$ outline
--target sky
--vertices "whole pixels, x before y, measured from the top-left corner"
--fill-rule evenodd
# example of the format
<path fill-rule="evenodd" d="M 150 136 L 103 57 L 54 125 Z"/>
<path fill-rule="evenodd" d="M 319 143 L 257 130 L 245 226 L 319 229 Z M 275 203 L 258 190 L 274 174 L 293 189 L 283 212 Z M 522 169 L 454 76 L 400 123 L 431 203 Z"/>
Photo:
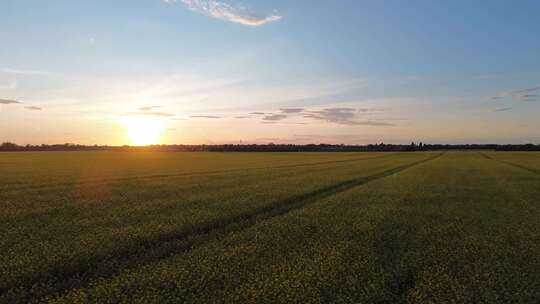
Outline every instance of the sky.
<path fill-rule="evenodd" d="M 426 142 L 432 143 L 540 143 L 540 17 L 540 0 L 507 1 L 433 0 L 246 1 L 226 0 L 1 0 L 0 5 L 0 140 L 24 144 L 70 143 L 110 145 L 259 143 L 338 143 L 350 144 Z"/>

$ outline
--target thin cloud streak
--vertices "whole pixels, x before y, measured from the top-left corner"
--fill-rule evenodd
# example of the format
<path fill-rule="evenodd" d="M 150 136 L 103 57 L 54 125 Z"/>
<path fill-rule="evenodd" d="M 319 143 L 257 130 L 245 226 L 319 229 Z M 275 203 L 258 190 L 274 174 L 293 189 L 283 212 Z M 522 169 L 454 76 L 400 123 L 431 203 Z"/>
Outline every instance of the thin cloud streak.
<path fill-rule="evenodd" d="M 374 113 L 374 114 L 384 112 L 384 109 L 376 108 L 357 108 L 338 107 L 334 108 L 327 108 L 319 110 L 313 110 L 302 108 L 282 108 L 276 113 L 266 113 L 261 119 L 261 123 L 274 123 L 287 124 L 280 121 L 290 118 L 300 118 L 320 121 L 344 125 L 355 125 L 378 126 L 396 126 L 393 124 L 388 122 L 389 119 L 376 118 L 370 119 L 371 118 L 358 119 L 358 118 L 367 114 Z M 307 124 L 304 122 L 288 122 L 288 124 Z M 263 114 L 263 112 L 253 112 L 251 113 Z"/>
<path fill-rule="evenodd" d="M 276 15 L 268 15 L 264 16 L 247 11 L 243 8 L 235 7 L 222 1 L 212 0 L 163 0 L 167 3 L 172 3 L 181 2 L 189 9 L 204 15 L 231 22 L 249 26 L 259 26 L 278 21 L 282 19 L 282 16 Z"/>
<path fill-rule="evenodd" d="M 496 100 L 502 99 L 506 97 L 511 97 L 518 100 L 523 101 L 530 101 L 532 97 L 533 100 L 540 95 L 535 94 L 525 94 L 528 93 L 535 92 L 540 90 L 540 86 L 536 86 L 534 87 L 519 90 L 504 92 L 499 94 L 495 96 L 492 96 L 491 99 Z"/>
<path fill-rule="evenodd" d="M 519 96 L 519 100 L 522 101 L 535 101 L 539 99 L 540 95 L 538 94 L 526 94 Z"/>
<path fill-rule="evenodd" d="M 24 107 L 28 110 L 37 111 L 41 111 L 42 109 L 41 107 L 33 106 L 26 106 L 28 107 Z"/>
<path fill-rule="evenodd" d="M 175 115 L 171 113 L 157 112 L 145 111 L 142 111 L 138 112 L 128 112 L 127 115 L 132 116 L 148 116 L 165 117 L 170 117 L 175 116 Z"/>
<path fill-rule="evenodd" d="M 283 113 L 291 114 L 289 113 L 299 113 L 305 110 L 302 108 L 283 108 L 279 110 Z"/>
<path fill-rule="evenodd" d="M 212 119 L 218 119 L 223 118 L 219 116 L 207 115 L 193 115 L 189 117 L 191 118 L 195 118 Z"/>
<path fill-rule="evenodd" d="M 360 108 L 358 109 L 357 110 L 357 111 L 362 113 L 373 112 L 382 112 L 386 111 L 384 109 L 376 108 Z"/>
<path fill-rule="evenodd" d="M 161 106 L 144 106 L 146 107 L 141 107 L 137 109 L 140 111 L 152 111 L 150 110 L 161 108 Z"/>
<path fill-rule="evenodd" d="M 18 100 L 4 99 L 0 99 L 0 104 L 21 104 L 21 102 L 17 101 Z"/>
<path fill-rule="evenodd" d="M 263 118 L 264 121 L 277 121 L 282 120 L 287 118 L 289 116 L 282 114 L 271 114 L 273 115 L 268 115 L 264 117 Z"/>
<path fill-rule="evenodd" d="M 356 113 L 359 112 L 358 110 L 353 108 L 328 108 L 323 110 L 315 111 L 310 111 L 302 117 L 306 118 L 323 121 L 331 123 L 346 125 L 354 125 L 377 126 L 396 126 L 390 123 L 378 120 L 356 120 Z M 366 111 L 359 111 L 364 112 Z"/>
<path fill-rule="evenodd" d="M 498 108 L 492 111 L 497 112 L 501 112 L 510 111 L 514 108 L 510 107 L 507 107 L 503 108 Z"/>
<path fill-rule="evenodd" d="M 540 90 L 540 86 L 536 86 L 536 87 L 529 88 L 513 92 L 518 94 L 521 93 L 525 93 L 532 92 Z"/>

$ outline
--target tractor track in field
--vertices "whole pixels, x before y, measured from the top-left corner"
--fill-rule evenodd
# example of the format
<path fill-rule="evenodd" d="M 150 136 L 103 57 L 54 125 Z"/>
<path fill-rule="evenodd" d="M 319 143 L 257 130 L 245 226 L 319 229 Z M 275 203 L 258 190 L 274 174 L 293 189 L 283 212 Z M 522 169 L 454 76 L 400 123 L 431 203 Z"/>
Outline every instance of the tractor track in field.
<path fill-rule="evenodd" d="M 484 153 L 480 152 L 478 152 L 481 156 L 489 160 L 500 163 L 504 164 L 517 168 L 527 171 L 534 174 L 540 175 L 540 170 L 532 168 L 522 165 L 507 161 L 499 159 L 494 158 Z"/>
<path fill-rule="evenodd" d="M 396 153 L 382 155 L 371 157 L 357 158 L 329 161 L 325 161 L 309 163 L 304 163 L 287 165 L 269 166 L 261 167 L 241 168 L 225 170 L 218 170 L 172 174 L 162 174 L 146 175 L 122 177 L 110 178 L 92 179 L 80 181 L 56 183 L 49 183 L 33 185 L 22 185 L 18 184 L 15 186 L 0 188 L 0 191 L 33 190 L 60 187 L 58 188 L 86 185 L 99 185 L 109 183 L 114 183 L 126 181 L 139 180 L 173 178 L 193 177 L 196 176 L 227 174 L 226 173 L 247 171 L 254 170 L 279 169 L 302 167 L 306 167 L 329 164 L 361 161 L 378 159 L 390 157 L 396 155 Z"/>
<path fill-rule="evenodd" d="M 59 212 L 58 208 L 50 208 L 43 211 L 39 212 L 24 213 L 15 215 L 7 216 L 0 216 L 0 221 L 10 222 L 15 224 L 21 222 L 28 220 L 37 220 L 39 221 L 47 219 L 47 216 L 53 215 Z M 301 171 L 292 173 L 292 171 L 286 171 L 284 170 L 280 171 L 276 170 L 276 174 L 272 178 L 280 178 L 284 176 L 293 174 L 297 176 L 308 175 L 313 173 L 313 171 L 321 172 L 335 170 L 335 166 L 330 167 L 326 166 L 321 168 L 321 167 L 311 166 L 304 166 L 305 168 Z M 200 200 L 198 200 L 185 203 L 181 203 L 184 208 L 196 205 L 200 203 Z M 245 177 L 250 175 L 247 169 L 246 172 L 239 175 L 235 175 L 236 177 L 240 176 Z M 171 181 L 182 177 L 171 177 L 166 181 Z M 229 185 L 223 185 L 226 187 L 234 185 L 236 183 L 233 183 Z M 336 163 L 342 163 L 345 161 L 341 160 L 342 161 L 336 161 Z M 99 184 L 93 184 L 90 186 L 96 186 Z M 384 158 L 388 158 L 389 154 Z M 376 158 L 382 158 L 381 156 Z"/>
<path fill-rule="evenodd" d="M 257 224 L 305 207 L 318 201 L 360 186 L 401 172 L 436 159 L 445 154 L 442 152 L 424 159 L 389 169 L 372 175 L 351 179 L 310 192 L 285 199 L 267 206 L 260 207 L 253 210 L 203 224 L 181 229 L 157 236 L 152 238 L 137 240 L 132 244 L 104 254 L 91 256 L 86 259 L 60 265 L 51 271 L 20 279 L 18 283 L 13 283 L 8 286 L 0 286 L 0 301 L 32 303 L 39 302 L 61 296 L 72 290 L 87 287 L 92 281 L 111 278 L 125 271 L 152 263 L 179 253 L 187 252 L 210 241 L 223 239 L 232 233 L 247 229 Z M 46 298 L 32 293 L 32 288 L 41 286 L 54 286 L 52 294 L 48 294 Z"/>

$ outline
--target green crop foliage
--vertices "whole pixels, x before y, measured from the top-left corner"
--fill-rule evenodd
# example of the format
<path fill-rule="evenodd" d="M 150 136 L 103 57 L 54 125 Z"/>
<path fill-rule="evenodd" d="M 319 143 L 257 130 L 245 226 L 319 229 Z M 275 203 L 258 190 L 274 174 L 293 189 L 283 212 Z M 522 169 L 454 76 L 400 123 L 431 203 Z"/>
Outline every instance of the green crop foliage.
<path fill-rule="evenodd" d="M 94 152 L 0 153 L 0 249 L 0 302 L 7 303 L 377 303 L 537 303 L 540 298 L 540 153 L 484 152 L 349 153 L 128 153 Z"/>

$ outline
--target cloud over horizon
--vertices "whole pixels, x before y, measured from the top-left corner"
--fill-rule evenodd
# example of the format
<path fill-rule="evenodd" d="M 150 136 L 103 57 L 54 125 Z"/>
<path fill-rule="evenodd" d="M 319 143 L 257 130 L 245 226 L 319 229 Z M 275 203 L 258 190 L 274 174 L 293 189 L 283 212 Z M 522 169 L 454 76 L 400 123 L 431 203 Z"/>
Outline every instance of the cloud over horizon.
<path fill-rule="evenodd" d="M 207 16 L 213 17 L 219 19 L 250 26 L 259 26 L 278 21 L 282 19 L 282 16 L 276 15 L 262 15 L 248 11 L 241 7 L 235 7 L 223 1 L 213 0 L 162 0 L 166 3 L 172 3 L 181 2 L 189 9 Z"/>
<path fill-rule="evenodd" d="M 295 118 L 315 120 L 330 123 L 345 125 L 387 126 L 394 126 L 396 125 L 388 122 L 389 119 L 380 118 L 367 118 L 359 119 L 359 118 L 371 113 L 375 114 L 384 112 L 384 109 L 376 108 L 355 108 L 338 107 L 334 108 L 317 109 L 295 108 L 282 108 L 278 111 L 273 113 L 255 112 L 248 113 L 251 115 L 262 115 L 261 119 L 261 123 L 299 124 L 306 124 L 306 122 L 298 121 L 281 122 L 286 119 L 293 119 Z"/>
<path fill-rule="evenodd" d="M 361 120 L 363 121 L 356 120 L 356 112 L 366 112 L 365 110 L 361 110 L 352 108 L 328 108 L 322 110 L 314 111 L 310 111 L 302 116 L 305 118 L 312 119 L 333 123 L 345 125 L 357 125 L 380 126 L 396 126 L 393 124 L 378 120 Z"/>

